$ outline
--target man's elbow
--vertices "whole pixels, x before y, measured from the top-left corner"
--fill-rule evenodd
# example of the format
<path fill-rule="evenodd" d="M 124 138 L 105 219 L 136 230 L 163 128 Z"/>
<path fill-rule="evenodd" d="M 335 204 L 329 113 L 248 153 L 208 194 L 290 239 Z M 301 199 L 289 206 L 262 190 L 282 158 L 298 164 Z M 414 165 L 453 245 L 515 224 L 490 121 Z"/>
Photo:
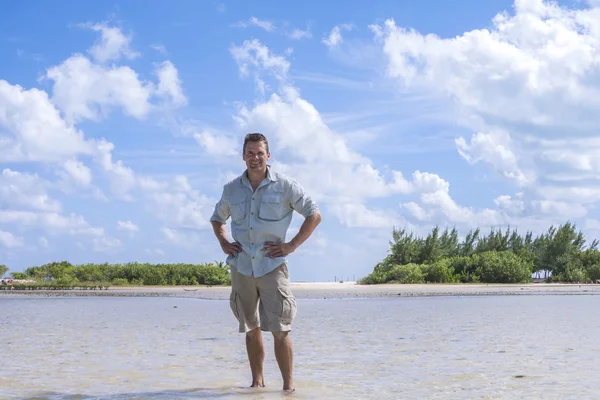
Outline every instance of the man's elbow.
<path fill-rule="evenodd" d="M 313 221 L 315 225 L 319 225 L 322 221 L 322 215 L 319 210 L 315 210 L 315 211 L 309 218 Z"/>

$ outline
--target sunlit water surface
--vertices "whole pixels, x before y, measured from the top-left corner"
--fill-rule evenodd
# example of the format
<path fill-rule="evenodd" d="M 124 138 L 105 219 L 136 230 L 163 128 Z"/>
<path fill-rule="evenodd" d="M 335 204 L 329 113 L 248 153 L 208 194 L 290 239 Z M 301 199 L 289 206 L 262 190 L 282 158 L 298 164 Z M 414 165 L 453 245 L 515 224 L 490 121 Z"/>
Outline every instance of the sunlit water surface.
<path fill-rule="evenodd" d="M 273 337 L 265 335 L 267 355 L 265 362 L 266 389 L 249 389 L 250 377 L 243 336 L 238 331 L 227 301 L 169 298 L 84 297 L 80 298 L 0 298 L 0 399 L 275 399 L 279 398 L 316 399 L 600 399 L 600 296 L 502 296 L 497 297 L 446 297 L 334 300 L 298 300 L 299 309 L 294 331 L 296 392 L 290 396 L 281 392 L 282 382 L 272 351 Z"/>

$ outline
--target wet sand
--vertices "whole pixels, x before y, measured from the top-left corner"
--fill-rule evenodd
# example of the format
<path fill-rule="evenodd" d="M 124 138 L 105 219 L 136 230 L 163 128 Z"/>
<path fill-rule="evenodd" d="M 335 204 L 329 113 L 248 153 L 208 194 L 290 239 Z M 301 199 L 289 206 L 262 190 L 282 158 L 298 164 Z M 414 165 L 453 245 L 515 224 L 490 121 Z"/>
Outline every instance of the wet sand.
<path fill-rule="evenodd" d="M 334 299 L 357 298 L 380 298 L 404 296 L 409 297 L 444 296 L 464 296 L 537 295 L 600 295 L 600 284 L 545 284 L 541 283 L 529 284 L 418 284 L 411 285 L 395 284 L 371 285 L 359 285 L 354 282 L 337 283 L 333 282 L 297 282 L 292 284 L 292 289 L 296 297 L 300 299 Z M 214 300 L 225 300 L 229 298 L 230 287 L 222 286 L 145 286 L 141 287 L 113 287 L 103 290 L 0 290 L 0 296 L 38 296 L 47 297 L 96 296 L 196 298 Z"/>

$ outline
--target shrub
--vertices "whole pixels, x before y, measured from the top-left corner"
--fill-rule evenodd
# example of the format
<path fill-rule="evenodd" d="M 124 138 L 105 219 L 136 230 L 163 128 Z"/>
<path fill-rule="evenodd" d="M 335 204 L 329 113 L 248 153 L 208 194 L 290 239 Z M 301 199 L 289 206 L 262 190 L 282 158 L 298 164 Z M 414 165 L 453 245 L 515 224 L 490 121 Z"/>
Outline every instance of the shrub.
<path fill-rule="evenodd" d="M 596 264 L 589 267 L 588 266 L 587 273 L 589 278 L 594 282 L 596 282 L 596 280 L 600 280 L 600 264 Z"/>
<path fill-rule="evenodd" d="M 533 262 L 524 260 L 511 251 L 503 251 L 499 252 L 493 251 L 488 251 L 473 256 L 474 261 L 477 265 L 477 275 L 480 275 L 482 281 L 492 283 L 519 283 L 530 282 L 533 268 Z"/>
<path fill-rule="evenodd" d="M 114 278 L 111 283 L 116 286 L 125 286 L 129 285 L 129 283 L 127 279 L 123 278 Z"/>
<path fill-rule="evenodd" d="M 404 284 L 414 284 L 425 283 L 425 275 L 418 264 L 411 263 L 411 264 L 402 265 L 398 265 L 394 266 L 391 272 L 391 278 L 394 280 Z"/>
<path fill-rule="evenodd" d="M 424 273 L 426 282 L 439 283 L 451 283 L 459 281 L 459 275 L 454 275 L 454 269 L 451 265 L 451 259 L 443 259 L 429 265 L 421 265 L 421 271 Z"/>

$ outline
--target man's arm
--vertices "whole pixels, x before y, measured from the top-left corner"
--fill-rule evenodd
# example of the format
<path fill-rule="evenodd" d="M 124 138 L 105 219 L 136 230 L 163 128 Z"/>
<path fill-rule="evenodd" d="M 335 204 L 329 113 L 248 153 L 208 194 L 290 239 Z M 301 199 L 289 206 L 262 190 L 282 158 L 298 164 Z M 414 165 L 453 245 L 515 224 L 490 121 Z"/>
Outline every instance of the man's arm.
<path fill-rule="evenodd" d="M 215 220 L 211 220 L 212 227 L 215 235 L 224 253 L 232 256 L 237 253 L 241 252 L 241 245 L 237 242 L 230 242 L 227 238 L 226 228 L 226 224 Z"/>
<path fill-rule="evenodd" d="M 266 242 L 262 250 L 269 251 L 264 256 L 271 257 L 281 257 L 289 254 L 293 252 L 310 237 L 322 220 L 322 216 L 317 205 L 298 183 L 294 182 L 289 187 L 288 200 L 291 208 L 305 217 L 305 219 L 299 231 L 291 241 L 287 243 Z"/>
<path fill-rule="evenodd" d="M 305 219 L 299 231 L 295 236 L 289 243 L 293 252 L 310 237 L 316 228 L 322 220 L 322 215 L 318 209 L 314 214 Z"/>
<path fill-rule="evenodd" d="M 236 242 L 232 243 L 227 239 L 226 224 L 227 219 L 230 217 L 229 200 L 228 187 L 226 184 L 223 189 L 223 193 L 219 202 L 215 205 L 215 209 L 210 219 L 211 224 L 215 235 L 224 253 L 232 256 L 237 253 L 241 252 L 241 245 Z"/>
<path fill-rule="evenodd" d="M 318 209 L 314 213 L 305 219 L 299 231 L 291 241 L 287 243 L 266 242 L 263 250 L 269 251 L 264 255 L 271 258 L 284 256 L 292 253 L 303 243 L 310 237 L 322 220 L 322 216 Z"/>

